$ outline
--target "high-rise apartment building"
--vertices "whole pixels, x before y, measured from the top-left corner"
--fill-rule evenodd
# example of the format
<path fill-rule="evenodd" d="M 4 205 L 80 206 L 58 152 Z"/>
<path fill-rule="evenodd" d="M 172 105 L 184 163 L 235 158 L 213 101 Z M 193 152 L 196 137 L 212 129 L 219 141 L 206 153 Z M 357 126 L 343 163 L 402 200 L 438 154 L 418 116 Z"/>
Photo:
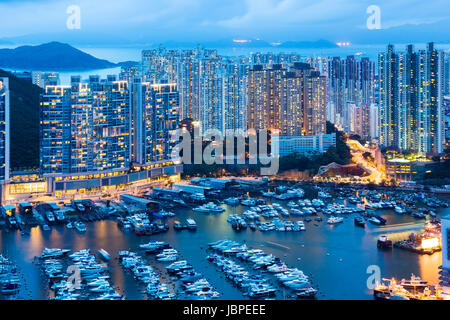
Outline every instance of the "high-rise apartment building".
<path fill-rule="evenodd" d="M 327 90 L 326 77 L 321 75 L 308 64 L 296 62 L 289 70 L 278 64 L 265 68 L 261 65 L 255 65 L 249 73 L 248 82 L 248 127 L 257 130 L 263 129 L 280 130 L 281 135 L 314 135 L 326 132 L 326 112 Z"/>
<path fill-rule="evenodd" d="M 249 64 L 233 63 L 228 63 L 225 68 L 225 72 L 222 78 L 223 110 L 223 121 L 224 135 L 232 134 L 238 131 L 246 132 L 247 128 L 247 107 L 248 103 L 247 90 L 247 76 L 249 69 Z"/>
<path fill-rule="evenodd" d="M 10 152 L 9 154 L 10 146 L 10 103 L 9 82 L 9 78 L 3 77 L 5 78 L 0 78 L 0 182 L 3 182 L 9 180 L 9 164 Z"/>
<path fill-rule="evenodd" d="M 444 52 L 444 94 L 450 94 L 450 53 L 446 52 L 445 54 Z"/>
<path fill-rule="evenodd" d="M 144 164 L 170 158 L 170 153 L 176 142 L 172 139 L 172 135 L 179 125 L 179 94 L 175 83 L 160 84 L 155 84 L 148 82 L 141 82 L 137 79 L 132 85 L 131 93 L 130 114 L 130 162 Z"/>
<path fill-rule="evenodd" d="M 328 112 L 328 119 L 338 127 L 349 133 L 355 133 L 365 138 L 369 137 L 370 131 L 369 127 L 370 105 L 374 103 L 375 75 L 375 63 L 367 58 L 356 59 L 353 55 L 343 59 L 335 57 L 328 61 L 328 102 L 327 106 Z M 349 117 L 354 110 L 347 110 L 354 106 L 358 109 L 358 114 L 357 125 L 350 123 L 351 119 Z"/>
<path fill-rule="evenodd" d="M 143 116 L 145 120 L 143 145 L 144 155 L 143 154 L 144 163 L 148 163 L 165 160 L 170 158 L 171 151 L 177 142 L 172 137 L 173 132 L 179 128 L 179 95 L 176 84 L 170 83 L 168 84 L 144 84 L 145 88 L 144 103 L 144 112 Z"/>
<path fill-rule="evenodd" d="M 46 86 L 53 85 L 59 85 L 60 83 L 59 74 L 56 72 L 46 72 L 34 71 L 31 73 L 32 79 L 32 83 L 42 88 L 45 88 Z"/>
<path fill-rule="evenodd" d="M 425 50 L 415 51 L 412 45 L 407 46 L 406 52 L 395 54 L 393 45 L 389 45 L 386 53 L 379 54 L 379 94 L 380 108 L 379 112 L 380 122 L 380 144 L 384 146 L 394 146 L 402 150 L 409 150 L 424 154 L 430 153 L 437 154 L 442 152 L 444 141 L 443 93 L 445 89 L 444 72 L 444 54 L 436 49 L 433 43 L 429 43 Z"/>
<path fill-rule="evenodd" d="M 47 86 L 41 97 L 41 154 L 40 165 L 42 174 L 66 174 L 126 169 L 134 162 L 144 164 L 168 159 L 174 142 L 171 138 L 171 133 L 178 128 L 179 114 L 179 97 L 174 84 L 130 83 L 116 80 L 114 76 L 102 81 L 97 77 L 90 77 L 89 81 L 82 83 L 78 77 L 73 77 L 71 86 Z"/>
<path fill-rule="evenodd" d="M 397 121 L 395 117 L 395 106 L 397 99 L 397 83 L 396 60 L 396 56 L 393 45 L 389 45 L 386 52 L 379 54 L 378 60 L 379 74 L 379 101 L 380 133 L 380 145 L 389 146 L 395 145 L 396 135 L 395 125 Z"/>
<path fill-rule="evenodd" d="M 287 72 L 282 79 L 281 90 L 281 108 L 280 112 L 281 116 L 281 134 L 288 136 L 298 136 L 302 135 L 303 123 L 303 90 L 304 84 L 301 77 L 299 77 L 293 72 Z"/>
<path fill-rule="evenodd" d="M 256 131 L 264 129 L 271 130 L 281 130 L 282 102 L 282 89 L 287 70 L 279 64 L 275 64 L 268 68 L 261 65 L 256 65 L 249 71 L 248 88 L 248 129 L 255 129 Z"/>
<path fill-rule="evenodd" d="M 45 88 L 45 92 L 41 95 L 40 104 L 40 173 L 44 175 L 47 174 L 60 174 L 64 172 L 70 172 L 71 156 L 71 90 L 70 86 L 50 86 Z"/>
<path fill-rule="evenodd" d="M 303 117 L 303 135 L 317 135 L 321 133 L 326 133 L 326 117 L 327 95 L 327 80 L 325 76 L 321 76 L 319 71 L 312 71 L 304 78 L 304 87 L 303 91 L 304 96 Z"/>

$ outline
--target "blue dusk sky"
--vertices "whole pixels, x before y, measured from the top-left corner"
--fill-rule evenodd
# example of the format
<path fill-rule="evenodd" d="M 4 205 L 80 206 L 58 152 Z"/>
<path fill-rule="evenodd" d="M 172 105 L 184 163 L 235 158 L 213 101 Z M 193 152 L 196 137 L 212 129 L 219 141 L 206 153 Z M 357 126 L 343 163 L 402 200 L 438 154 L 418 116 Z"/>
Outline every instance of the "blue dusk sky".
<path fill-rule="evenodd" d="M 239 39 L 239 40 L 258 39 L 274 43 L 286 41 L 312 41 L 324 39 L 334 42 L 346 41 L 360 44 L 401 43 L 435 41 L 439 43 L 450 43 L 450 9 L 448 0 L 393 0 L 389 1 L 341 0 L 122 0 L 43 0 L 39 1 L 15 0 L 0 0 L 0 42 L 12 44 L 55 40 L 81 44 L 119 44 L 149 43 L 170 41 L 177 42 L 194 42 Z M 365 24 L 369 16 L 366 11 L 370 5 L 376 5 L 380 8 L 381 18 L 381 29 L 369 30 Z M 66 23 L 69 16 L 66 9 L 72 5 L 76 5 L 81 9 L 80 30 L 71 30 L 67 28 Z"/>

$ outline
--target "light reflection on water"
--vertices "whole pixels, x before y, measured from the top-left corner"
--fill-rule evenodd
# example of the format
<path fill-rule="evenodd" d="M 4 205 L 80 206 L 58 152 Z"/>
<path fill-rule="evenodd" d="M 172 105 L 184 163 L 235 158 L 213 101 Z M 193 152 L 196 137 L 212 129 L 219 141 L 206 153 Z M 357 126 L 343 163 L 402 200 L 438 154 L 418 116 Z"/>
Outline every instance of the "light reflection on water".
<path fill-rule="evenodd" d="M 1 232 L 0 240 L 2 251 L 14 260 L 20 267 L 24 274 L 34 299 L 43 299 L 48 297 L 48 285 L 40 273 L 39 266 L 33 264 L 33 258 L 41 253 L 44 247 L 57 247 L 75 250 L 90 248 L 93 253 L 102 248 L 108 251 L 113 257 L 110 261 L 110 274 L 115 286 L 130 299 L 139 299 L 143 297 L 134 279 L 130 274 L 123 271 L 116 258 L 119 250 L 139 251 L 139 244 L 145 243 L 152 239 L 167 241 L 181 252 L 182 258 L 187 260 L 217 288 L 224 299 L 243 299 L 242 293 L 229 282 L 205 259 L 207 243 L 225 238 L 234 239 L 250 246 L 260 248 L 279 257 L 292 267 L 298 267 L 312 276 L 312 281 L 319 289 L 321 299 L 372 299 L 372 293 L 366 286 L 367 275 L 366 270 L 369 265 L 379 265 L 383 277 L 409 278 L 412 272 L 433 283 L 438 280 L 438 267 L 441 263 L 441 254 L 421 255 L 395 248 L 391 251 L 381 251 L 376 248 L 377 237 L 381 234 L 378 227 L 368 223 L 365 229 L 355 227 L 351 216 L 345 218 L 344 223 L 332 227 L 323 222 L 305 222 L 306 232 L 273 232 L 265 233 L 248 230 L 236 233 L 226 221 L 228 214 L 241 212 L 248 209 L 240 206 L 236 208 L 226 206 L 227 212 L 217 215 L 208 215 L 196 213 L 186 209 L 176 209 L 177 219 L 183 221 L 188 217 L 193 217 L 197 222 L 198 228 L 197 232 L 182 231 L 177 233 L 171 228 L 168 233 L 148 237 L 140 237 L 130 232 L 124 232 L 119 229 L 114 221 L 103 221 L 87 224 L 86 234 L 80 234 L 76 230 L 63 227 L 54 227 L 50 233 L 34 227 L 29 235 L 23 235 L 18 232 Z M 419 222 L 413 218 L 386 212 L 382 215 L 389 220 L 389 224 L 414 223 Z M 147 261 L 159 269 L 164 267 L 147 256 Z M 445 209 L 448 215 L 450 209 Z M 280 292 L 279 299 L 283 297 Z"/>

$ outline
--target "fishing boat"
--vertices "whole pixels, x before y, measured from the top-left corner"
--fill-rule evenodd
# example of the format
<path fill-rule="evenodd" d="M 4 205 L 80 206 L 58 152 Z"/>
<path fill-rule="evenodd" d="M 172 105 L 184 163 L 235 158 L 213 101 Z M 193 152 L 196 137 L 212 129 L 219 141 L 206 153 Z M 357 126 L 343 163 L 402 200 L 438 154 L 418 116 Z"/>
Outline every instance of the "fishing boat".
<path fill-rule="evenodd" d="M 56 219 L 59 223 L 63 223 L 66 219 L 64 213 L 60 210 L 58 210 L 54 212 L 54 215 Z"/>
<path fill-rule="evenodd" d="M 245 206 L 255 206 L 256 204 L 256 200 L 249 198 L 246 199 L 241 201 L 241 204 Z"/>
<path fill-rule="evenodd" d="M 414 212 L 410 215 L 413 217 L 419 219 L 424 219 L 426 218 L 424 214 L 420 212 Z"/>
<path fill-rule="evenodd" d="M 392 248 L 393 246 L 392 240 L 390 240 L 387 236 L 383 235 L 379 237 L 377 241 L 377 247 L 380 248 Z"/>
<path fill-rule="evenodd" d="M 343 218 L 341 217 L 330 217 L 327 221 L 327 223 L 332 225 L 335 224 L 341 223 L 343 222 Z"/>
<path fill-rule="evenodd" d="M 270 192 L 271 191 L 267 192 L 262 192 L 262 194 L 261 192 L 262 196 L 269 198 L 270 198 L 276 195 L 275 192 Z"/>
<path fill-rule="evenodd" d="M 318 290 L 311 287 L 304 289 L 300 289 L 296 290 L 296 294 L 297 298 L 307 298 L 311 299 L 315 297 L 317 295 L 318 291 Z"/>
<path fill-rule="evenodd" d="M 190 218 L 187 218 L 186 221 L 186 225 L 189 230 L 196 230 L 197 226 L 197 225 L 194 219 Z"/>
<path fill-rule="evenodd" d="M 42 253 L 39 257 L 41 259 L 46 259 L 60 257 L 70 252 L 70 249 L 49 248 L 44 248 L 43 252 Z"/>
<path fill-rule="evenodd" d="M 365 222 L 363 218 L 361 217 L 355 217 L 354 219 L 354 223 L 356 226 L 363 227 L 364 229 L 365 225 Z"/>
<path fill-rule="evenodd" d="M 225 199 L 224 202 L 229 205 L 238 205 L 240 201 L 240 199 L 236 197 L 232 197 Z"/>
<path fill-rule="evenodd" d="M 380 216 L 376 215 L 375 218 L 380 221 L 380 224 L 385 225 L 387 222 L 388 221 Z"/>
<path fill-rule="evenodd" d="M 77 221 L 74 223 L 74 227 L 75 227 L 77 231 L 82 233 L 86 231 L 86 225 L 83 223 L 79 221 Z"/>
<path fill-rule="evenodd" d="M 395 206 L 394 209 L 395 212 L 399 214 L 405 214 L 406 212 L 406 210 L 399 206 Z"/>
<path fill-rule="evenodd" d="M 372 217 L 367 220 L 373 224 L 378 225 L 382 224 L 381 223 L 376 217 Z"/>
<path fill-rule="evenodd" d="M 224 211 L 225 211 L 225 209 L 211 202 L 208 203 L 193 209 L 193 211 L 203 213 L 220 213 Z"/>
<path fill-rule="evenodd" d="M 102 249 L 98 250 L 98 252 L 103 259 L 107 261 L 111 260 L 110 259 L 110 254 L 106 251 L 107 250 Z"/>
<path fill-rule="evenodd" d="M 21 285 L 20 279 L 17 273 L 17 267 L 7 258 L 0 254 L 0 294 L 5 295 L 12 295 L 18 293 L 20 289 Z"/>
<path fill-rule="evenodd" d="M 177 220 L 173 222 L 173 228 L 176 230 L 181 230 L 185 228 L 185 226 L 181 224 L 181 222 Z"/>
<path fill-rule="evenodd" d="M 258 285 L 254 285 L 250 286 L 248 293 L 249 297 L 254 298 L 259 298 L 271 296 L 275 295 L 276 289 L 266 284 L 260 284 Z"/>

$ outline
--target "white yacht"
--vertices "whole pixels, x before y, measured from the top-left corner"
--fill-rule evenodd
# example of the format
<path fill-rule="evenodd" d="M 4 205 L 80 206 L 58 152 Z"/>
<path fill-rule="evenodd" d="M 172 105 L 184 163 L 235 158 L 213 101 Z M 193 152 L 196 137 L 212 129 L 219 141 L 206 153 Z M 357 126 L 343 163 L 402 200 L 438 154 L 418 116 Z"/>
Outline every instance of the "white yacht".
<path fill-rule="evenodd" d="M 225 209 L 211 202 L 208 203 L 193 209 L 193 211 L 197 212 L 206 213 L 211 213 L 209 212 L 216 213 L 220 213 L 224 211 L 225 211 Z"/>
<path fill-rule="evenodd" d="M 341 217 L 330 217 L 327 221 L 328 224 L 336 224 L 341 223 L 343 222 L 343 218 Z"/>

